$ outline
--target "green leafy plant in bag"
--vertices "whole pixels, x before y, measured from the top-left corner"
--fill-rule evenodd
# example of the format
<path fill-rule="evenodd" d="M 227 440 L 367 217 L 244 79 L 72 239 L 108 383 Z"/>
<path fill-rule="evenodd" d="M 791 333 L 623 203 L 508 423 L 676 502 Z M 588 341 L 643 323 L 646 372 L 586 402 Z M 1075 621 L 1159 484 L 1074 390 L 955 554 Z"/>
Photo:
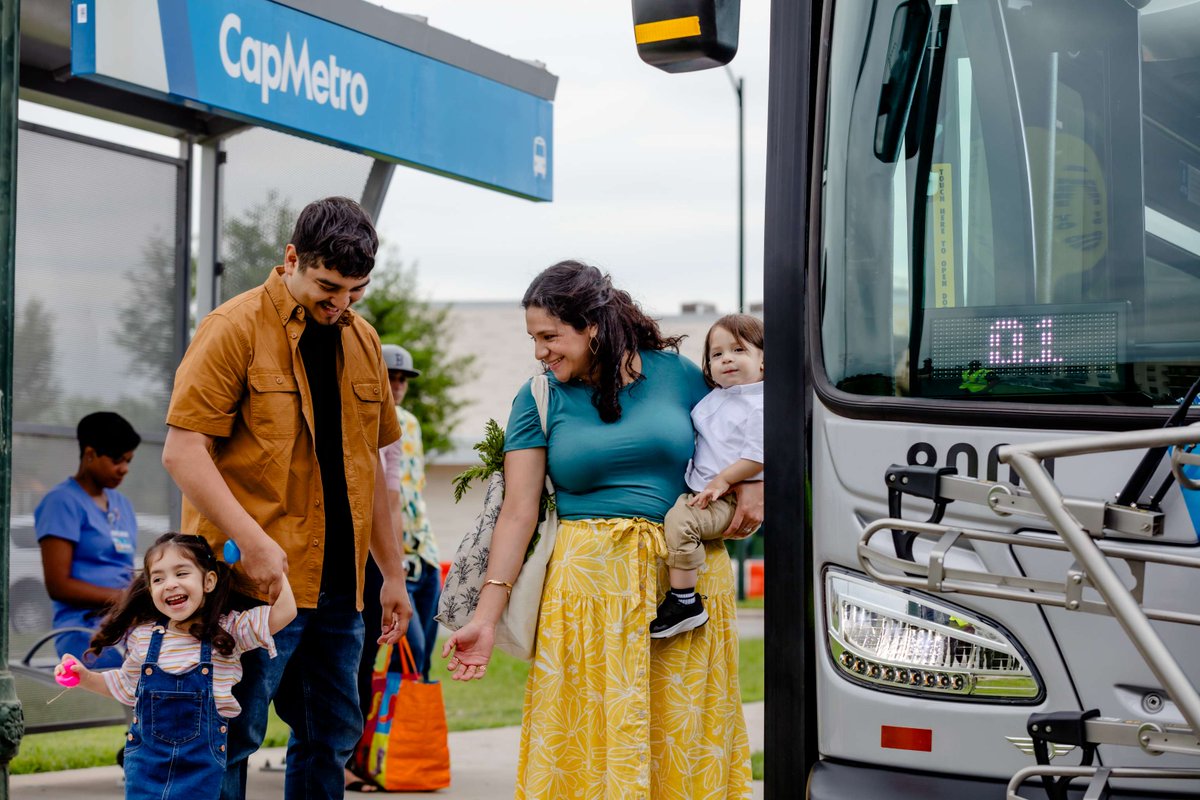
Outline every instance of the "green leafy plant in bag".
<path fill-rule="evenodd" d="M 505 434 L 504 428 L 494 419 L 489 419 L 486 424 L 483 438 L 472 447 L 480 455 L 480 463 L 472 466 L 455 476 L 452 480 L 455 502 L 459 502 L 469 489 L 472 481 L 486 482 L 494 473 L 503 473 Z M 556 508 L 555 497 L 543 489 L 539 513 L 539 522 L 545 519 L 546 512 Z M 536 529 L 525 554 L 526 559 L 531 554 L 540 536 Z"/>

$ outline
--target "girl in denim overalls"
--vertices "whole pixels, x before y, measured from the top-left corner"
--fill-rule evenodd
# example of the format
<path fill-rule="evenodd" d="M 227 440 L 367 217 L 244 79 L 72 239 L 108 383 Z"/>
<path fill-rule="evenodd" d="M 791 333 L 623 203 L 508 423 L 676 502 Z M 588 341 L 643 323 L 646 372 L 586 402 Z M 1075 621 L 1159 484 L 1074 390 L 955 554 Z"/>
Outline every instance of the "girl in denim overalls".
<path fill-rule="evenodd" d="M 123 641 L 127 655 L 120 669 L 92 672 L 67 655 L 55 671 L 57 675 L 72 672 L 80 677 L 80 686 L 136 707 L 127 736 L 124 762 L 127 800 L 200 800 L 219 797 L 225 768 L 227 720 L 241 712 L 230 691 L 241 677 L 240 653 L 263 646 L 274 656 L 273 635 L 296 617 L 296 603 L 286 580 L 274 604 L 236 613 L 228 609 L 232 576 L 227 565 L 217 560 L 205 538 L 170 532 L 158 538 L 145 554 L 143 569 L 107 616 L 91 644 L 91 652 Z"/>

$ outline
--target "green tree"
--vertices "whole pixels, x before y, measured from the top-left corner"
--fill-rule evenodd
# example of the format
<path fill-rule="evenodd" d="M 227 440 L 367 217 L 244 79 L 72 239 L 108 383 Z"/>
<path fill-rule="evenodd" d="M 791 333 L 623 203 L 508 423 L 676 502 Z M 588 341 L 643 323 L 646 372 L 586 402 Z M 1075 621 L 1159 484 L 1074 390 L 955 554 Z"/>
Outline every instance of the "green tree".
<path fill-rule="evenodd" d="M 54 341 L 54 316 L 38 297 L 30 297 L 18 315 L 14 332 L 13 389 L 13 420 L 17 422 L 52 422 L 51 416 L 58 407 L 60 398 L 60 386 L 54 371 L 55 346 Z"/>
<path fill-rule="evenodd" d="M 420 378 L 410 382 L 404 406 L 420 420 L 424 446 L 427 453 L 447 451 L 452 447 L 452 433 L 460 418 L 460 411 L 467 403 L 455 397 L 453 390 L 468 379 L 475 360 L 475 355 L 451 357 L 448 349 L 453 336 L 449 320 L 450 307 L 436 307 L 419 297 L 416 267 L 405 268 L 393 249 L 382 253 L 366 296 L 355 309 L 377 329 L 383 342 L 402 345 L 412 354 L 415 368 L 421 372 Z"/>
<path fill-rule="evenodd" d="M 158 411 L 158 425 L 164 418 L 177 364 L 178 282 L 176 271 L 176 248 L 174 242 L 161 235 L 150 238 L 144 246 L 141 265 L 125 272 L 129 300 L 123 310 L 115 336 L 117 343 L 130 354 L 129 370 L 131 374 L 143 377 L 152 388 L 149 395 L 127 398 L 132 405 L 149 405 Z"/>
<path fill-rule="evenodd" d="M 260 285 L 266 280 L 270 268 L 283 262 L 284 249 L 290 240 L 297 213 L 275 190 L 271 190 L 264 201 L 249 208 L 242 217 L 228 220 L 223 229 L 224 268 L 221 277 L 221 299 L 228 299 Z"/>

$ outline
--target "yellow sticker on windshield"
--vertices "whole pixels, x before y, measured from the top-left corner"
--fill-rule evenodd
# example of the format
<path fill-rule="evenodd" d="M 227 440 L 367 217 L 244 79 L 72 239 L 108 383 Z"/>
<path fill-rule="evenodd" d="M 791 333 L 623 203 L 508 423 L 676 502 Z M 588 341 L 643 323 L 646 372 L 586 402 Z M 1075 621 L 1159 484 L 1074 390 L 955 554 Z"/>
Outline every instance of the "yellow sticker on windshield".
<path fill-rule="evenodd" d="M 635 26 L 635 40 L 638 45 L 676 39 L 701 35 L 699 16 L 690 16 L 640 24 Z"/>

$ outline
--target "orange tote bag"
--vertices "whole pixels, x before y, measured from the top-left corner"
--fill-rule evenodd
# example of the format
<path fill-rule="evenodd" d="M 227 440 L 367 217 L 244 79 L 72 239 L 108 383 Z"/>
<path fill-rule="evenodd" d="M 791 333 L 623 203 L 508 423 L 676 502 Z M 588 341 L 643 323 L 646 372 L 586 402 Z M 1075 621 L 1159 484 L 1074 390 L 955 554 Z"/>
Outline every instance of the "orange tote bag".
<path fill-rule="evenodd" d="M 450 786 L 450 772 L 447 726 L 440 682 L 423 682 L 416 668 L 412 653 L 406 637 L 399 641 L 401 672 L 390 671 L 393 644 L 379 645 L 374 665 L 371 708 L 364 726 L 364 732 L 354 756 L 355 773 L 389 791 L 428 791 Z"/>

